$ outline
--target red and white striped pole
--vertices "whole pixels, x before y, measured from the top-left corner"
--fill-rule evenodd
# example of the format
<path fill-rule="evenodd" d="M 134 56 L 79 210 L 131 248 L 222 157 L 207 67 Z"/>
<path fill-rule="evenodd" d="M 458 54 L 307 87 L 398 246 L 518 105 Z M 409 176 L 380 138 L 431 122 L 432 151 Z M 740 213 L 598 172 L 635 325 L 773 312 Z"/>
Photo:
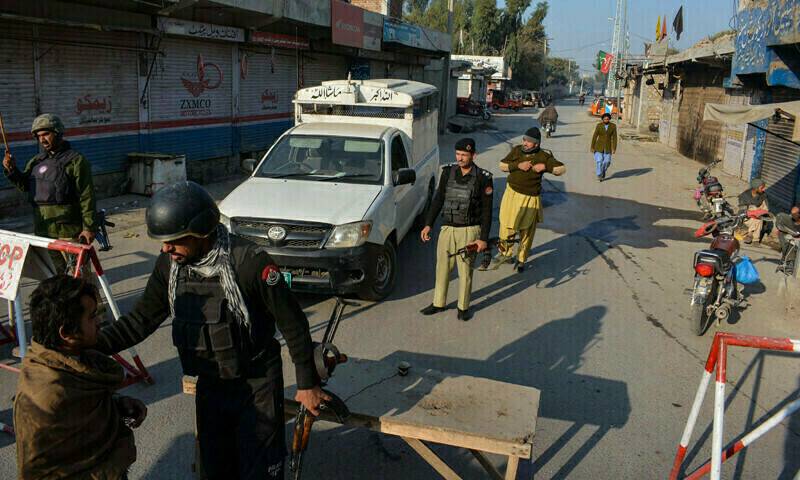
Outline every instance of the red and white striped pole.
<path fill-rule="evenodd" d="M 768 431 L 778 425 L 800 409 L 800 399 L 797 399 L 777 412 L 777 413 L 729 447 L 723 452 L 722 457 L 723 462 L 727 460 L 762 436 Z M 698 480 L 708 473 L 711 469 L 711 463 L 707 462 L 702 466 L 686 478 L 686 480 Z"/>
<path fill-rule="evenodd" d="M 760 426 L 747 434 L 739 441 L 723 451 L 722 444 L 724 428 L 724 413 L 725 391 L 728 346 L 737 346 L 779 351 L 800 352 L 800 340 L 742 335 L 718 332 L 714 338 L 695 399 L 677 451 L 669 479 L 676 480 L 685 457 L 689 441 L 699 415 L 699 411 L 715 368 L 716 372 L 714 411 L 712 438 L 712 459 L 686 478 L 690 480 L 698 479 L 710 472 L 711 480 L 719 480 L 721 473 L 721 463 L 749 445 L 781 422 L 800 409 L 800 398 L 783 408 Z"/>

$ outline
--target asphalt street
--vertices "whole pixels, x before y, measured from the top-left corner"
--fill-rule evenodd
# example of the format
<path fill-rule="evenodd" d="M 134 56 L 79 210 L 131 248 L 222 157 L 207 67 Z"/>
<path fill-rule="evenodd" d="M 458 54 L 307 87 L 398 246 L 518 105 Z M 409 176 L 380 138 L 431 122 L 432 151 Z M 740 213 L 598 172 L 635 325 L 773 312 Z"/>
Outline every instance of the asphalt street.
<path fill-rule="evenodd" d="M 797 312 L 787 307 L 788 291 L 774 270 L 778 253 L 762 247 L 743 247 L 762 273 L 762 283 L 746 288 L 748 306 L 739 316 L 698 338 L 691 333 L 688 320 L 692 254 L 709 243 L 691 235 L 701 222 L 691 194 L 699 165 L 659 144 L 621 141 L 606 182 L 597 182 L 588 143 L 596 121 L 573 101 L 558 106 L 560 117 L 557 133 L 542 145 L 568 166 L 564 177 L 547 176 L 543 198 L 546 207 L 526 272 L 517 275 L 507 264 L 496 271 L 474 272 L 472 321 L 456 320 L 454 282 L 450 292 L 451 310 L 427 318 L 417 312 L 432 301 L 435 245 L 423 245 L 414 234 L 400 244 L 397 290 L 384 303 L 363 303 L 347 312 L 336 339 L 340 349 L 353 357 L 411 363 L 412 368 L 433 368 L 455 375 L 471 375 L 538 388 L 542 395 L 532 463 L 521 467 L 527 478 L 628 479 L 667 477 L 715 330 L 779 337 L 798 337 Z M 167 323 L 137 348 L 158 383 L 128 387 L 123 393 L 143 399 L 148 404 L 149 418 L 136 432 L 139 455 L 130 479 L 192 479 L 194 399 L 181 393 L 181 371 Z M 320 422 L 309 446 L 304 472 L 309 479 L 436 478 L 435 472 L 400 439 Z M 729 354 L 725 443 L 732 441 L 798 395 L 798 357 L 733 348 Z M 123 312 L 129 310 L 142 291 L 160 245 L 146 238 L 143 222 L 144 198 L 128 197 L 106 201 L 118 226 L 111 232 L 115 249 L 100 256 Z M 724 478 L 792 478 L 800 466 L 800 414 L 767 434 L 723 468 Z M 495 222 L 506 180 L 497 163 L 535 122 L 533 111 L 495 114 L 491 129 L 468 134 L 477 140 L 477 163 L 495 174 Z M 710 395 L 704 404 L 689 450 L 690 471 L 710 457 L 712 406 Z M 433 450 L 465 478 L 485 478 L 482 468 L 469 452 L 434 446 Z M 303 295 L 301 299 L 317 340 L 334 302 L 331 297 Z M 10 423 L 16 376 L 0 370 L 0 421 Z M 0 478 L 13 478 L 15 467 L 14 440 L 0 432 Z M 453 144 L 462 135 L 446 134 L 440 141 L 442 164 L 453 162 Z M 744 189 L 744 182 L 719 174 L 730 194 Z M 213 185 L 216 196 L 224 195 L 236 182 Z M 503 458 L 490 456 L 498 467 L 505 467 Z"/>

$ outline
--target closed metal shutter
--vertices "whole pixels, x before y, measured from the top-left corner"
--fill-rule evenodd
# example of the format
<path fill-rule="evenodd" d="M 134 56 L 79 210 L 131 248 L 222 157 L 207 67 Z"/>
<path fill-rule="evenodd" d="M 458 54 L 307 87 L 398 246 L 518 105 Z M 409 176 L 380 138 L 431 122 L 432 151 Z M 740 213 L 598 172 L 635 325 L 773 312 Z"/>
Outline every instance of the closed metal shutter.
<path fill-rule="evenodd" d="M 243 52 L 240 62 L 247 67 L 241 69 L 238 127 L 242 152 L 250 152 L 266 150 L 291 124 L 293 103 L 292 99 L 297 89 L 297 66 L 298 58 L 293 50 L 275 50 Z"/>
<path fill-rule="evenodd" d="M 347 78 L 347 60 L 345 57 L 316 53 L 303 53 L 303 69 L 301 77 L 302 83 L 301 88 L 305 88 L 320 85 L 323 81 L 336 80 L 341 80 Z"/>
<path fill-rule="evenodd" d="M 0 27 L 5 35 L 0 47 L 0 103 L 10 149 L 21 166 L 38 152 L 38 148 L 30 133 L 30 127 L 35 114 L 35 103 L 33 49 L 31 40 L 32 35 L 31 26 L 0 22 Z M 4 175 L 0 175 L 0 188 L 11 187 Z"/>
<path fill-rule="evenodd" d="M 170 38 L 165 38 L 160 45 L 164 55 L 158 57 L 150 83 L 150 120 L 148 137 L 145 143 L 147 150 L 163 153 L 186 154 L 188 161 L 230 156 L 232 152 L 233 129 L 232 124 L 232 48 L 231 44 Z"/>
<path fill-rule="evenodd" d="M 800 147 L 796 145 L 769 134 L 765 138 L 764 157 L 762 168 L 762 178 L 767 184 L 767 192 L 771 207 L 787 210 L 795 203 L 796 196 L 798 159 L 800 159 Z M 795 120 L 782 119 L 778 123 L 770 119 L 767 129 L 771 132 L 779 134 L 787 138 L 791 138 Z"/>
<path fill-rule="evenodd" d="M 93 174 L 125 171 L 127 167 L 127 154 L 139 150 L 137 55 L 135 51 L 123 49 L 136 47 L 136 34 L 120 32 L 102 32 L 54 27 L 39 27 L 40 37 L 40 100 L 42 113 L 54 113 L 61 117 L 66 127 L 66 136 L 74 148 L 84 154 L 91 163 Z M 79 42 L 80 46 L 69 43 Z"/>
<path fill-rule="evenodd" d="M 370 63 L 370 75 L 372 79 L 386 78 L 386 62 L 382 61 L 372 60 Z"/>

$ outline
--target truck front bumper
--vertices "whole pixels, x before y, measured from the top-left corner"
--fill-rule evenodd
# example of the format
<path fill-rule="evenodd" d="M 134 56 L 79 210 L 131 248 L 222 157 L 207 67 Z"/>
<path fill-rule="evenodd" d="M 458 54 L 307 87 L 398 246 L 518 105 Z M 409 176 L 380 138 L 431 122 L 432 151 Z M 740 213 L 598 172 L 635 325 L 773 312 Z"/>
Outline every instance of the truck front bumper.
<path fill-rule="evenodd" d="M 381 245 L 366 243 L 359 247 L 339 249 L 320 249 L 308 250 L 285 248 L 266 248 L 282 271 L 292 273 L 292 290 L 320 293 L 348 294 L 357 292 L 362 286 L 372 281 L 372 273 L 375 269 L 377 255 L 380 251 Z"/>

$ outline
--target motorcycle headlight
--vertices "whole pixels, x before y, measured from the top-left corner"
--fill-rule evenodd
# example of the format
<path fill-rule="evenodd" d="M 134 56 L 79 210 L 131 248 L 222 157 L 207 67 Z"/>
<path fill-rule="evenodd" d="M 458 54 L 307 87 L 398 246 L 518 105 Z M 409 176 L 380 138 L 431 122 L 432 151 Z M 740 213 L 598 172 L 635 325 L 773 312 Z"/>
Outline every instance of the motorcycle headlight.
<path fill-rule="evenodd" d="M 351 248 L 363 245 L 366 241 L 371 231 L 372 225 L 372 221 L 364 221 L 336 226 L 330 236 L 325 246 L 328 248 Z"/>

